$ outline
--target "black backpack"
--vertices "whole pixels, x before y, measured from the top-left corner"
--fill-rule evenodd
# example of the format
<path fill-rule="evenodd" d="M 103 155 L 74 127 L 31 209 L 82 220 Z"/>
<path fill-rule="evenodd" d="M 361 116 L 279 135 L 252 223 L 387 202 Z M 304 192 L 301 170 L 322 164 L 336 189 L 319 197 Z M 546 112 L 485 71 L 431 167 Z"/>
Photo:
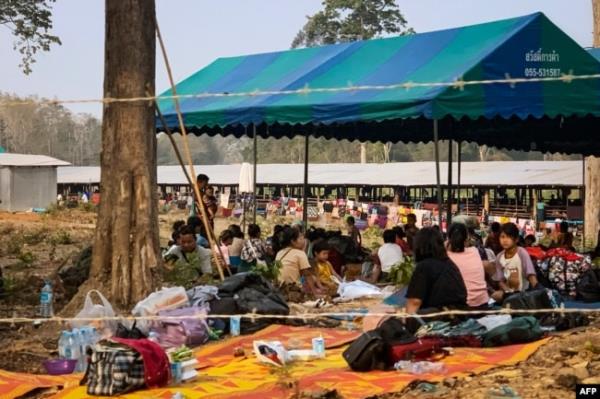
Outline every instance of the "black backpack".
<path fill-rule="evenodd" d="M 581 277 L 579 282 L 577 286 L 577 298 L 585 302 L 596 302 L 600 301 L 600 269 L 590 269 L 584 273 Z"/>
<path fill-rule="evenodd" d="M 388 354 L 387 347 L 379 333 L 375 330 L 364 333 L 358 338 L 343 352 L 342 356 L 352 370 L 357 371 L 385 370 L 387 367 L 387 358 Z"/>
<path fill-rule="evenodd" d="M 391 347 L 395 345 L 406 344 L 414 342 L 418 339 L 407 330 L 404 324 L 401 320 L 392 317 L 383 321 L 379 327 L 374 330 L 364 333 L 347 348 L 343 355 L 344 358 L 350 367 L 356 371 L 385 370 L 393 366 L 393 362 L 390 358 L 391 351 Z"/>

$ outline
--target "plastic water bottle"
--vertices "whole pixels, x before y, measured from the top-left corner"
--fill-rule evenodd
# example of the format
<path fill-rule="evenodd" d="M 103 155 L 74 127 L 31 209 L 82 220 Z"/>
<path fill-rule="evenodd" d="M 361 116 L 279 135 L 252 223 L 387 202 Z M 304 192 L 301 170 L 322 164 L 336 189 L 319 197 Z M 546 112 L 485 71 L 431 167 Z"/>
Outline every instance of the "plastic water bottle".
<path fill-rule="evenodd" d="M 52 286 L 50 281 L 46 280 L 40 294 L 40 315 L 45 318 L 49 318 L 53 316 L 53 293 Z"/>
<path fill-rule="evenodd" d="M 85 371 L 87 364 L 86 347 L 87 345 L 85 331 L 85 328 L 78 329 L 74 329 L 71 331 L 79 351 L 78 363 L 76 367 L 76 371 Z"/>
<path fill-rule="evenodd" d="M 322 358 L 326 357 L 325 356 L 325 343 L 324 339 L 321 334 L 320 336 L 312 339 L 312 343 L 313 351 L 318 356 Z"/>
<path fill-rule="evenodd" d="M 62 353 L 60 353 L 61 357 L 65 359 L 71 359 L 79 361 L 81 356 L 81 353 L 79 349 L 79 343 L 77 339 L 72 332 L 68 331 L 63 331 L 64 337 L 64 341 L 62 343 Z M 63 337 L 61 337 L 61 342 L 63 339 Z"/>
<path fill-rule="evenodd" d="M 71 357 L 71 351 L 69 345 L 69 334 L 71 334 L 67 331 L 62 331 L 59 340 L 58 345 L 58 349 L 60 358 L 66 359 L 70 359 Z"/>

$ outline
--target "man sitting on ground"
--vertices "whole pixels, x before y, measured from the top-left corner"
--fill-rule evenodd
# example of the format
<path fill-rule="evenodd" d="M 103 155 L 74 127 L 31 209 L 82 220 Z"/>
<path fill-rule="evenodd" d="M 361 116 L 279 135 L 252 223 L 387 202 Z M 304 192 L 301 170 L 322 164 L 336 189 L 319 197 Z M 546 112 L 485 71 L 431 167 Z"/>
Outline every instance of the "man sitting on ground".
<path fill-rule="evenodd" d="M 185 226 L 179 230 L 179 240 L 180 244 L 174 246 L 165 254 L 164 258 L 168 265 L 172 266 L 176 264 L 182 265 L 194 269 L 199 275 L 206 274 L 212 274 L 211 257 L 211 251 L 202 247 L 197 244 L 194 229 L 190 226 Z"/>

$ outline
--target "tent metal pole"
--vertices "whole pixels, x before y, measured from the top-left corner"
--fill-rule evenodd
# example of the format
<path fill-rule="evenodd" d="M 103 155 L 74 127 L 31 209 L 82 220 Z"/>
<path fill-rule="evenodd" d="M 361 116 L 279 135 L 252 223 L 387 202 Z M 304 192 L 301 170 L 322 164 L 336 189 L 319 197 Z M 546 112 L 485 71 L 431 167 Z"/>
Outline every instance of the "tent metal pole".
<path fill-rule="evenodd" d="M 448 232 L 451 223 L 452 215 L 453 194 L 452 175 L 453 147 L 453 143 L 452 139 L 449 139 L 448 144 L 448 169 L 447 198 L 447 217 L 446 222 L 447 230 Z"/>
<path fill-rule="evenodd" d="M 458 141 L 457 144 L 458 148 L 457 149 L 457 199 L 458 213 L 460 213 L 461 193 L 461 180 L 462 158 L 462 141 Z"/>
<path fill-rule="evenodd" d="M 434 145 L 435 162 L 436 166 L 436 183 L 437 191 L 438 213 L 438 224 L 441 228 L 442 203 L 441 182 L 440 175 L 440 171 L 439 160 L 440 162 L 439 153 L 438 120 L 434 118 L 433 123 Z"/>
<path fill-rule="evenodd" d="M 583 220 L 582 237 L 582 246 L 585 251 L 585 246 L 586 228 L 585 230 L 586 222 L 585 218 L 586 214 L 586 159 L 584 155 L 582 155 L 582 186 L 580 192 L 582 207 Z M 597 244 L 600 245 L 600 242 Z"/>
<path fill-rule="evenodd" d="M 306 231 L 308 227 L 308 176 L 309 154 L 309 134 L 307 133 L 305 137 L 305 141 L 304 164 L 304 173 L 303 196 L 303 213 L 302 218 L 304 225 Z"/>
<path fill-rule="evenodd" d="M 256 224 L 257 220 L 257 162 L 257 129 L 255 124 L 253 124 L 253 205 L 254 203 L 253 210 L 253 223 Z"/>

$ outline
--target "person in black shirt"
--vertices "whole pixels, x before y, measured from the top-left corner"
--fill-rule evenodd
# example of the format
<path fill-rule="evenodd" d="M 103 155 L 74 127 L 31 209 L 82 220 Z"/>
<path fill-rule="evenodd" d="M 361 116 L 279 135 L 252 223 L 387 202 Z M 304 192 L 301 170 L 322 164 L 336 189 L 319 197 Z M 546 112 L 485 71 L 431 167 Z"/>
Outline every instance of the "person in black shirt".
<path fill-rule="evenodd" d="M 421 310 L 434 308 L 438 309 L 445 308 L 467 308 L 467 293 L 466 288 L 460 272 L 455 264 L 448 258 L 441 233 L 432 227 L 420 229 L 414 240 L 414 253 L 416 266 L 407 290 L 406 296 L 407 300 L 406 307 L 407 313 L 416 313 Z"/>

